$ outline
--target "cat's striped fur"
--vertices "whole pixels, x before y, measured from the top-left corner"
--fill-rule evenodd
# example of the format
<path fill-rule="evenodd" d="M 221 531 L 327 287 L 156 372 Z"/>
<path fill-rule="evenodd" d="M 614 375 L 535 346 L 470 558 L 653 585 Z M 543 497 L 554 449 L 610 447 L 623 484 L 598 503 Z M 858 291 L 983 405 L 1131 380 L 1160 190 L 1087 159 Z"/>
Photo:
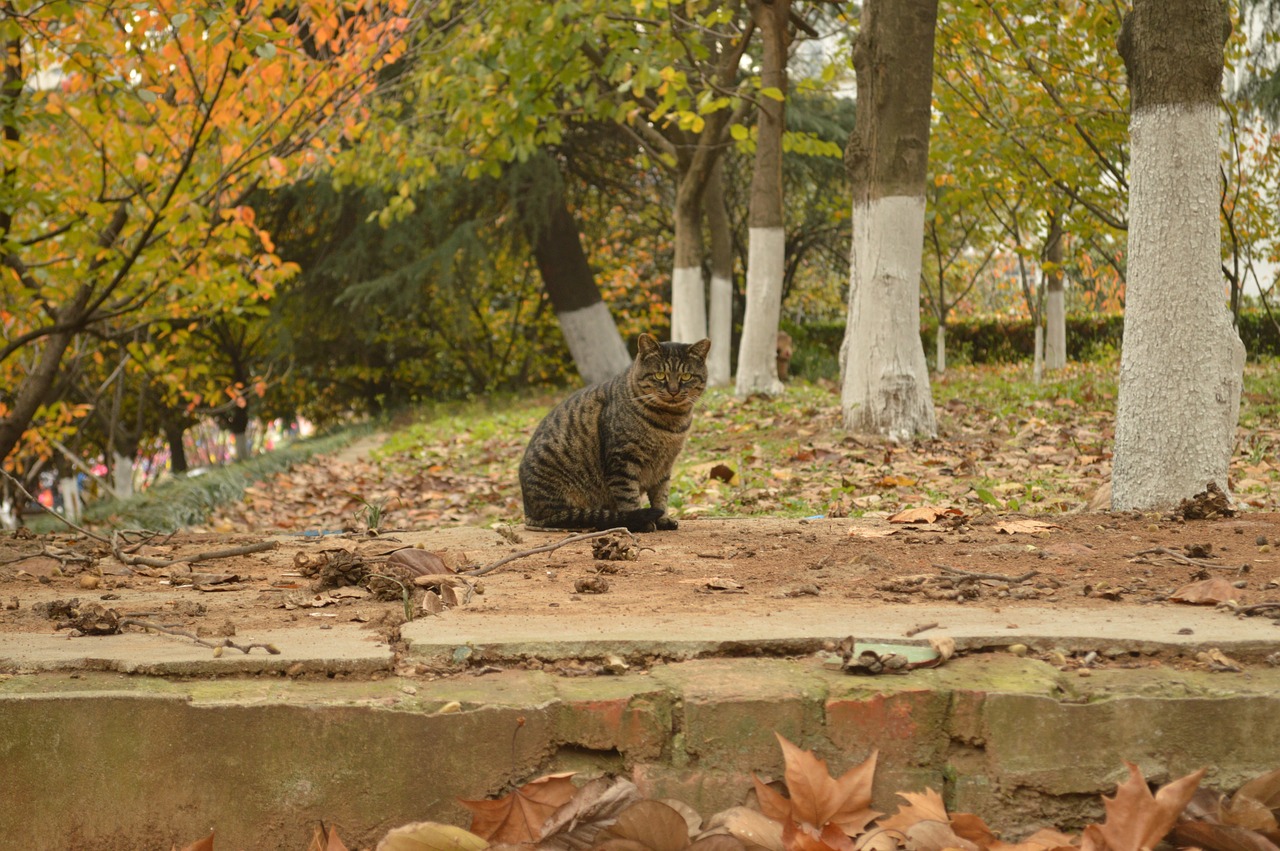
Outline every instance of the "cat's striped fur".
<path fill-rule="evenodd" d="M 694 405 L 705 389 L 707 380 L 706 357 L 711 345 L 709 339 L 694 343 L 660 343 L 650 334 L 640 334 L 636 359 L 627 371 L 610 380 L 578 391 L 557 405 L 536 428 L 519 467 L 526 526 L 542 528 L 599 530 L 623 526 L 635 532 L 677 528 L 677 522 L 666 515 L 670 473 L 690 429 Z M 649 508 L 642 507 L 641 496 L 648 495 Z"/>

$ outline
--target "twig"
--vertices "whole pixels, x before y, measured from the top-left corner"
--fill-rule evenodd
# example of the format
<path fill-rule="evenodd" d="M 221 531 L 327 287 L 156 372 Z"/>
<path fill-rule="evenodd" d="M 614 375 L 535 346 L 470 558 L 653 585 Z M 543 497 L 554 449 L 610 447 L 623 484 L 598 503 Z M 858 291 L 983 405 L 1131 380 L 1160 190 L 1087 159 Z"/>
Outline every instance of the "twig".
<path fill-rule="evenodd" d="M 1245 605 L 1228 605 L 1227 603 L 1219 604 L 1228 609 L 1234 614 L 1241 614 L 1249 616 L 1272 610 L 1280 611 L 1280 601 L 1275 601 L 1271 602 L 1264 602 Z"/>
<path fill-rule="evenodd" d="M 75 524 L 64 517 L 41 504 L 30 492 L 25 489 L 21 482 L 6 471 L 0 468 L 0 473 L 16 487 L 27 499 L 30 503 L 39 506 L 42 510 L 69 527 L 91 538 L 107 544 L 112 543 L 109 539 Z"/>
<path fill-rule="evenodd" d="M 232 557 L 277 549 L 280 544 L 276 541 L 263 541 L 231 548 L 201 552 L 172 559 L 161 559 L 127 554 L 120 548 L 118 540 L 112 540 L 113 554 L 118 560 L 129 566 L 142 566 L 160 568 L 187 563 L 195 563 L 214 559 Z"/>
<path fill-rule="evenodd" d="M 623 526 L 610 529 L 571 536 L 558 542 L 534 548 L 516 552 L 485 566 L 462 572 L 465 576 L 479 576 L 484 575 L 512 561 L 532 555 L 552 551 L 568 544 L 589 540 L 611 534 L 619 533 L 627 535 L 634 543 L 635 539 L 631 532 Z"/>
<path fill-rule="evenodd" d="M 121 630 L 127 626 L 137 626 L 147 630 L 152 630 L 167 634 L 188 638 L 200 645 L 218 650 L 227 647 L 235 649 L 247 654 L 254 648 L 262 648 L 272 655 L 279 655 L 281 651 L 274 645 L 269 643 L 257 642 L 241 645 L 234 642 L 230 638 L 225 638 L 220 642 L 210 642 L 189 631 L 168 627 L 134 618 L 125 618 L 118 623 Z"/>
<path fill-rule="evenodd" d="M 918 634 L 938 627 L 940 624 L 937 622 L 929 622 L 931 623 L 922 624 L 905 631 L 904 635 L 908 637 L 913 637 Z"/>
<path fill-rule="evenodd" d="M 1163 547 L 1158 547 L 1141 551 L 1128 558 L 1135 559 L 1148 555 L 1163 555 L 1169 557 L 1182 564 L 1199 567 L 1215 569 L 1241 570 L 1243 566 L 1232 566 L 1228 564 L 1218 563 L 1203 559 L 1192 558 L 1175 550 Z"/>
<path fill-rule="evenodd" d="M 1032 570 L 1020 576 L 1014 577 L 998 574 L 967 571 L 935 563 L 931 567 L 948 573 L 973 579 L 1001 581 L 1017 584 L 1028 580 L 1037 575 L 1040 571 Z"/>

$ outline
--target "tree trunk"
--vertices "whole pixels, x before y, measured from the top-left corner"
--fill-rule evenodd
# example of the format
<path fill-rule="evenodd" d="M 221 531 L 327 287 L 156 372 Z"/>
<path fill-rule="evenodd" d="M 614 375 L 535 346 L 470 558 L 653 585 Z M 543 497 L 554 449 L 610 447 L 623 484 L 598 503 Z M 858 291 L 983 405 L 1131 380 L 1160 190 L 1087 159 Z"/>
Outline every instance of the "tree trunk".
<path fill-rule="evenodd" d="M 923 243 L 932 82 L 933 45 L 937 10 L 937 0 L 867 0 L 862 9 L 861 31 L 853 52 L 859 98 L 856 123 L 845 154 L 853 188 L 853 234 L 846 334 L 841 348 L 842 400 L 845 427 L 857 432 L 886 434 L 897 439 L 937 433 L 927 367 L 919 332 L 921 259 Z"/>
<path fill-rule="evenodd" d="M 704 197 L 704 212 L 710 239 L 711 279 L 708 335 L 713 343 L 707 359 L 710 386 L 724 386 L 732 382 L 731 363 L 733 288 L 733 259 L 732 234 L 724 194 L 722 161 L 717 160 Z"/>
<path fill-rule="evenodd" d="M 937 327 L 935 346 L 935 372 L 939 374 L 945 373 L 946 369 L 946 328 L 945 321 L 940 320 Z"/>
<path fill-rule="evenodd" d="M 1051 218 L 1045 254 L 1047 268 L 1046 277 L 1047 286 L 1045 315 L 1046 323 L 1046 335 L 1044 351 L 1044 368 L 1051 371 L 1063 369 L 1066 363 L 1065 304 L 1063 261 L 1063 247 L 1064 235 L 1060 216 L 1055 214 Z"/>
<path fill-rule="evenodd" d="M 1129 199 L 1129 262 L 1117 408 L 1112 493 L 1114 509 L 1164 510 L 1216 483 L 1225 493 L 1238 416 L 1245 350 L 1231 322 L 1220 264 L 1218 107 L 1223 67 L 1223 49 L 1230 27 L 1227 6 L 1217 0 L 1136 0 L 1122 27 L 1117 47 L 1126 64 L 1131 95 L 1131 181 Z"/>
<path fill-rule="evenodd" d="M 122 454 L 116 450 L 112 450 L 112 484 L 116 497 L 120 499 L 127 499 L 133 495 L 133 458 Z"/>
<path fill-rule="evenodd" d="M 181 425 L 165 423 L 163 429 L 170 451 L 170 472 L 175 475 L 185 474 L 190 469 L 186 456 L 183 438 L 186 429 Z"/>
<path fill-rule="evenodd" d="M 546 217 L 538 230 L 533 248 L 539 270 L 577 369 L 586 383 L 593 384 L 607 380 L 627 369 L 632 361 L 610 312 L 602 299 L 582 246 L 579 229 L 570 212 L 563 191 L 558 189 L 547 200 Z"/>
<path fill-rule="evenodd" d="M 16 390 L 7 415 L 0 418 L 0 464 L 11 455 L 57 379 L 62 358 L 73 337 L 72 332 L 57 332 L 47 336 L 43 342 L 35 368 L 23 378 Z"/>
<path fill-rule="evenodd" d="M 759 98 L 756 150 L 749 202 L 749 239 L 746 302 L 737 368 L 736 392 L 740 397 L 755 393 L 778 394 L 784 389 L 777 375 L 776 352 L 785 263 L 785 241 L 782 178 L 782 139 L 785 126 L 785 102 L 762 92 Z M 753 0 L 752 11 L 763 45 L 761 77 L 762 91 L 774 90 L 785 98 L 787 86 L 786 70 L 791 0 Z"/>
<path fill-rule="evenodd" d="M 701 231 L 702 217 L 701 185 L 694 184 L 703 182 L 686 170 L 680 175 L 674 214 L 674 266 L 672 276 L 672 312 L 671 337 L 672 341 L 692 343 L 707 337 L 706 289 L 704 285 L 702 268 L 703 244 Z"/>

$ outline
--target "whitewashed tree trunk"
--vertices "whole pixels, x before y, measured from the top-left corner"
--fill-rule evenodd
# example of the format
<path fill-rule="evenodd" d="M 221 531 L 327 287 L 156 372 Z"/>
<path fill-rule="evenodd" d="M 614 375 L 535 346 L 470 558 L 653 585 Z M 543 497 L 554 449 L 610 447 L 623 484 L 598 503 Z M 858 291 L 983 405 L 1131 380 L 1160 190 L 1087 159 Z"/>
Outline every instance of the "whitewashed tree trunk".
<path fill-rule="evenodd" d="M 112 475 L 113 479 L 113 488 L 118 498 L 125 499 L 133 495 L 133 464 L 132 459 L 113 451 Z"/>
<path fill-rule="evenodd" d="M 841 352 L 842 374 L 841 396 L 845 428 L 862 433 L 886 434 L 896 439 L 937 432 L 923 346 L 919 334 L 919 301 L 925 198 L 883 198 L 854 208 L 849 298 L 845 337 Z"/>
<path fill-rule="evenodd" d="M 66 476 L 59 479 L 59 490 L 62 497 L 63 515 L 66 519 L 74 523 L 78 523 L 81 516 L 81 501 L 78 483 L 75 476 Z"/>
<path fill-rule="evenodd" d="M 713 386 L 727 386 L 732 380 L 731 365 L 733 299 L 733 253 L 731 229 L 723 193 L 723 164 L 719 157 L 710 176 L 704 200 L 704 213 L 709 233 L 711 265 L 708 335 L 712 341 L 712 347 L 707 359 L 709 383 Z"/>
<path fill-rule="evenodd" d="M 707 360 L 710 386 L 722 386 L 730 384 L 732 378 L 731 365 L 732 317 L 733 283 L 728 277 L 713 275 L 710 284 L 710 305 L 708 335 L 713 342 L 712 347 Z"/>
<path fill-rule="evenodd" d="M 1042 380 L 1044 369 L 1045 335 L 1043 325 L 1035 324 L 1034 329 L 1033 354 L 1033 382 L 1038 384 Z"/>
<path fill-rule="evenodd" d="M 750 194 L 748 264 L 742 336 L 740 340 L 735 391 L 740 397 L 754 393 L 779 394 L 784 389 L 777 373 L 777 344 L 785 266 L 784 204 L 782 175 L 783 137 L 785 126 L 786 69 L 791 9 L 791 0 L 752 3 L 752 14 L 760 33 L 762 48 L 761 84 L 763 88 L 781 91 L 783 100 L 761 95 L 757 112 L 757 140 Z"/>
<path fill-rule="evenodd" d="M 940 374 L 945 373 L 947 365 L 946 358 L 946 327 L 945 322 L 940 322 L 937 328 L 935 344 L 935 372 Z"/>
<path fill-rule="evenodd" d="M 1046 294 L 1046 337 L 1044 345 L 1044 367 L 1050 371 L 1064 369 L 1066 363 L 1065 304 L 1064 292 L 1061 288 L 1055 289 L 1051 285 Z"/>
<path fill-rule="evenodd" d="M 841 399 L 845 427 L 855 432 L 884 434 L 896 439 L 937 434 L 928 371 L 919 332 L 921 274 L 931 107 L 933 46 L 937 12 L 937 0 L 866 0 L 862 6 L 861 27 L 853 52 L 858 88 L 857 118 L 844 155 L 853 188 L 853 232 L 846 332 L 841 351 L 842 386 Z"/>
<path fill-rule="evenodd" d="M 556 313 L 562 332 L 576 366 L 587 385 L 605 381 L 627 369 L 632 361 L 607 305 L 601 300 L 587 307 Z"/>
<path fill-rule="evenodd" d="M 749 228 L 747 296 L 739 354 L 735 390 L 740 397 L 759 392 L 774 395 L 782 392 L 784 388 L 777 374 L 776 352 L 785 259 L 785 233 L 783 228 Z"/>
<path fill-rule="evenodd" d="M 1112 480 L 1112 506 L 1117 509 L 1161 510 L 1201 491 L 1211 482 L 1226 492 L 1239 408 L 1245 350 L 1231 322 L 1220 264 L 1218 108 L 1227 9 L 1215 0 L 1138 0 L 1123 24 L 1119 45 L 1128 70 L 1132 96 L 1128 274 Z"/>
<path fill-rule="evenodd" d="M 707 325 L 706 296 L 701 266 L 678 267 L 673 270 L 672 289 L 672 318 L 671 337 L 673 341 L 690 343 L 698 341 L 707 337 Z"/>
<path fill-rule="evenodd" d="M 1113 506 L 1118 509 L 1165 509 L 1200 491 L 1212 480 L 1225 491 L 1239 408 L 1245 352 L 1225 303 L 1221 270 L 1218 212 L 1218 110 L 1216 104 L 1191 106 L 1164 105 L 1132 115 L 1129 260 L 1113 469 Z"/>

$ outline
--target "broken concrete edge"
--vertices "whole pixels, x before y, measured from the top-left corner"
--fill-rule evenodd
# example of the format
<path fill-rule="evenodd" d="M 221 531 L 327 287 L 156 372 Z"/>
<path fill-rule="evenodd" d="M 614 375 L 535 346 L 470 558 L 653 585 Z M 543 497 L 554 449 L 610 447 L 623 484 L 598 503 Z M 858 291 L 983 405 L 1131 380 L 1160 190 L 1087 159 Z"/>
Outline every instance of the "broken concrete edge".
<path fill-rule="evenodd" d="M 716 658 L 792 657 L 823 653 L 837 646 L 844 636 L 824 638 L 788 638 L 716 640 L 611 639 L 544 641 L 525 640 L 500 642 L 463 641 L 446 643 L 409 639 L 406 659 L 437 667 L 518 664 L 534 660 L 548 664 L 569 660 L 602 663 L 614 656 L 630 664 Z M 1096 636 L 1066 636 L 1046 638 L 1027 636 L 988 635 L 955 638 L 957 653 L 1007 652 L 1011 647 L 1024 646 L 1030 653 L 1060 652 L 1067 656 L 1097 651 L 1104 657 L 1173 655 L 1193 657 L 1200 652 L 1217 649 L 1242 662 L 1260 662 L 1280 648 L 1280 636 L 1277 641 L 1252 640 L 1229 642 L 1168 642 L 1133 639 L 1110 639 L 1100 642 Z M 859 642 L 927 647 L 927 640 L 859 635 Z"/>

